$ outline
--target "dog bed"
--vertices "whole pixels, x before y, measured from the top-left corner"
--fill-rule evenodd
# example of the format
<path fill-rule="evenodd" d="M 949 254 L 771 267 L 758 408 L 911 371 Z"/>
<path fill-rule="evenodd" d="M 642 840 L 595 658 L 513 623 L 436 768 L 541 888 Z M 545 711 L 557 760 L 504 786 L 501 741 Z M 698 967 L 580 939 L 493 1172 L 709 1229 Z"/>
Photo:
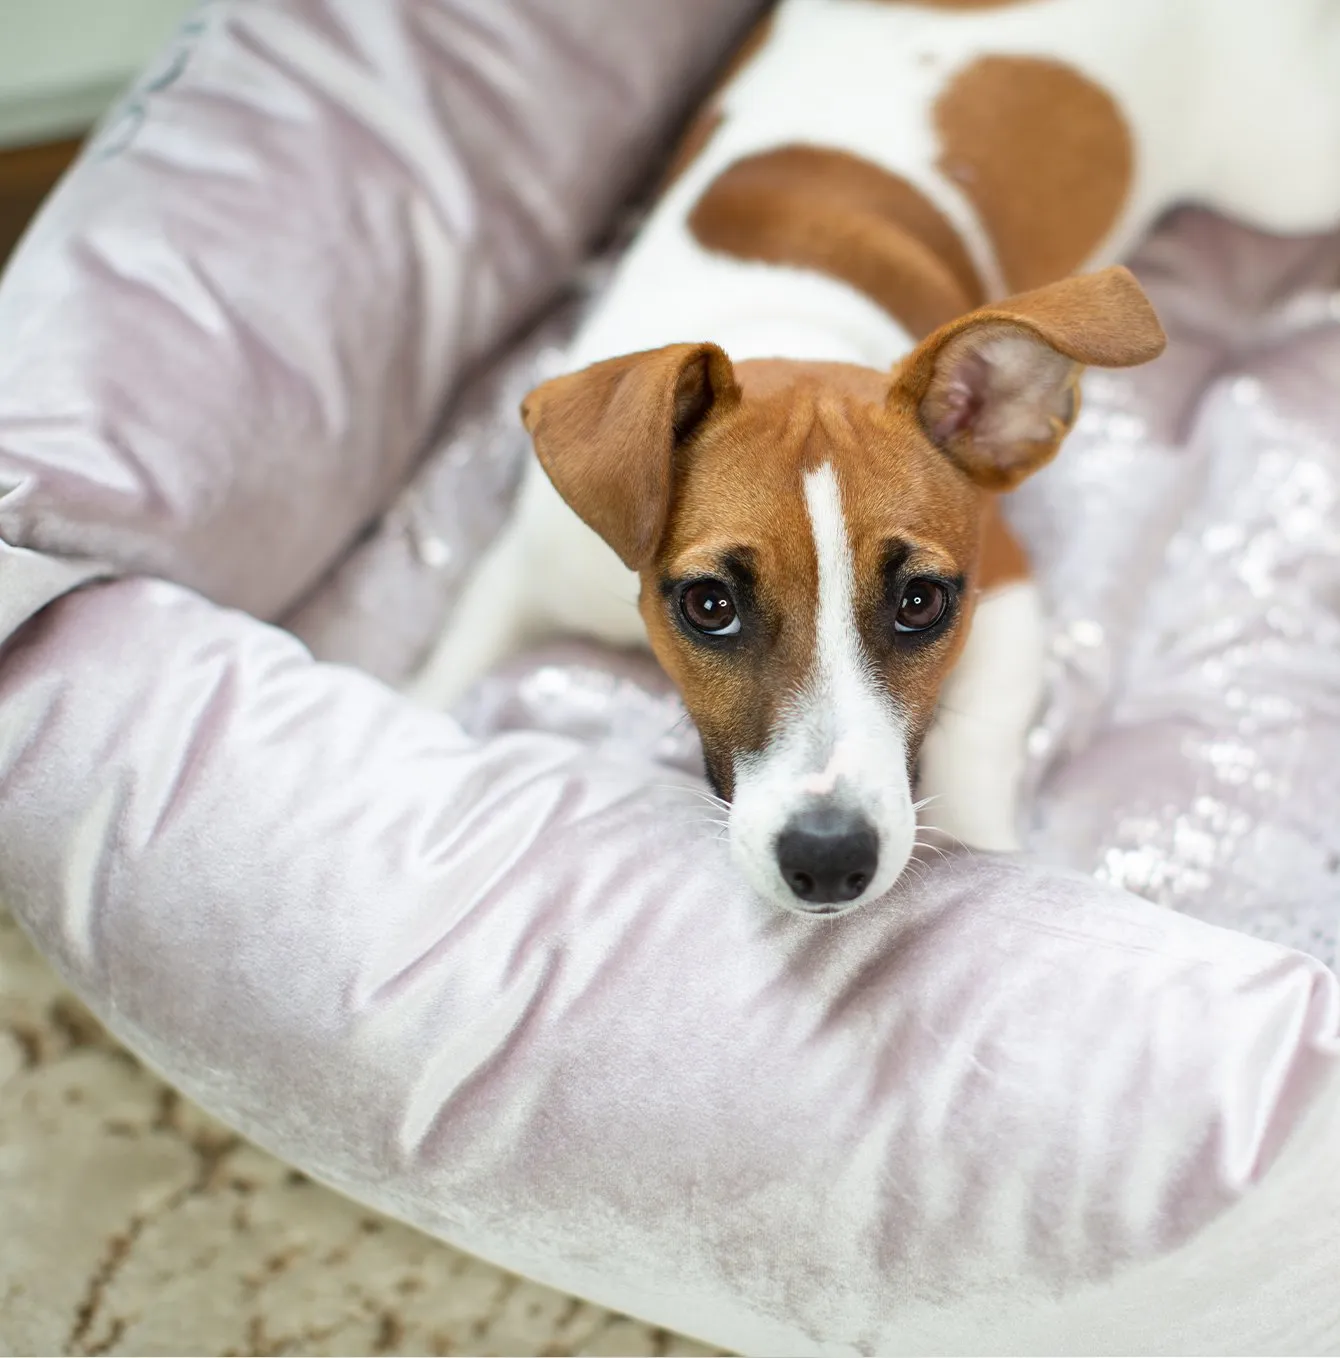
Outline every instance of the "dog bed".
<path fill-rule="evenodd" d="M 1274 241 L 1192 210 L 1164 224 L 1135 261 L 1171 332 L 1170 354 L 1145 371 L 1089 377 L 1084 418 L 1061 459 L 1011 502 L 1052 608 L 1051 687 L 1032 740 L 1029 854 L 930 858 L 890 901 L 829 926 L 769 912 L 740 883 L 703 805 L 692 733 L 648 661 L 566 645 L 487 680 L 454 717 L 422 710 L 399 695 L 502 513 L 525 452 L 515 402 L 552 365 L 600 263 L 561 294 L 756 9 L 747 3 L 487 0 L 222 0 L 205 5 L 102 128 L 36 224 L 0 286 L 0 610 L 0 894 L 66 979 L 135 1053 L 245 1135 L 354 1198 L 535 1279 L 726 1347 L 761 1353 L 1321 1351 L 1340 1343 L 1340 991 L 1335 978 L 1340 870 L 1340 240 Z"/>

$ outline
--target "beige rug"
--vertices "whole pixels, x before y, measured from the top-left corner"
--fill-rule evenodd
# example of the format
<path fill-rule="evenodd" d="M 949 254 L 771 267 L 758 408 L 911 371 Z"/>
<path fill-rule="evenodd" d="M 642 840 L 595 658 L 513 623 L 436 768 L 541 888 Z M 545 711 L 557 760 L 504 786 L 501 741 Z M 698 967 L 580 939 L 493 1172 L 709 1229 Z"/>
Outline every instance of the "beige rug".
<path fill-rule="evenodd" d="M 6 914 L 0 913 L 0 1354 L 392 1354 L 565 1355 L 708 1354 L 711 1350 L 501 1272 L 343 1200 L 233 1136 L 139 1067 L 62 987 Z"/>

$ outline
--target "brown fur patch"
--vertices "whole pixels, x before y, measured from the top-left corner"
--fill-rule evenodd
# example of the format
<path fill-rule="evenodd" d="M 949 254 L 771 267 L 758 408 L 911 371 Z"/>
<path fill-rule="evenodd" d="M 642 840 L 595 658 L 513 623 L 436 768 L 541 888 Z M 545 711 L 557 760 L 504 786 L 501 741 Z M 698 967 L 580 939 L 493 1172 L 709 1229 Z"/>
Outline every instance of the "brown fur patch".
<path fill-rule="evenodd" d="M 689 124 L 670 159 L 654 196 L 660 199 L 705 148 L 725 119 L 720 106 L 720 95 L 766 43 L 772 31 L 774 12 L 770 10 L 750 31 L 728 60 L 715 80 L 699 113 Z"/>
<path fill-rule="evenodd" d="M 734 163 L 713 181 L 691 213 L 688 226 L 704 247 L 746 259 L 813 269 L 855 286 L 919 336 L 980 303 L 984 294 L 971 259 L 951 224 L 912 184 L 875 164 L 845 152 L 795 144 L 752 156 Z"/>
<path fill-rule="evenodd" d="M 986 499 L 926 438 L 913 411 L 887 405 L 888 375 L 847 365 L 755 360 L 737 366 L 740 401 L 703 426 L 680 460 L 667 534 L 643 582 L 641 608 L 653 649 L 689 704 L 717 782 L 730 795 L 733 757 L 765 746 L 785 702 L 805 681 L 814 659 L 818 567 L 801 478 L 826 461 L 839 479 L 854 567 L 859 625 L 871 659 L 909 712 L 914 744 L 931 720 L 941 685 L 967 637 Z M 890 543 L 904 543 L 911 550 L 906 569 L 969 577 L 957 619 L 943 635 L 923 646 L 901 645 L 893 638 L 884 566 Z M 699 645 L 679 628 L 666 584 L 699 576 L 730 577 L 737 562 L 747 564 L 753 596 L 740 650 Z"/>
<path fill-rule="evenodd" d="M 1030 574 L 1029 562 L 1024 549 L 1007 524 L 1001 512 L 997 496 L 991 496 L 984 507 L 978 579 L 978 588 L 983 591 L 1028 578 Z"/>
<path fill-rule="evenodd" d="M 671 500 L 674 463 L 680 446 L 715 407 L 720 411 L 738 401 L 731 364 L 719 347 L 707 343 L 675 345 L 613 358 L 544 383 L 524 398 L 520 412 L 540 463 L 567 504 L 617 552 L 629 569 L 641 570 L 650 562 L 663 535 Z"/>
<path fill-rule="evenodd" d="M 955 77 L 936 102 L 933 116 L 942 148 L 939 167 L 975 206 L 995 245 L 1003 273 L 1011 289 L 1029 290 L 1079 269 L 1117 221 L 1130 189 L 1134 156 L 1131 131 L 1109 92 L 1064 64 L 1042 58 L 989 56 L 977 60 Z"/>

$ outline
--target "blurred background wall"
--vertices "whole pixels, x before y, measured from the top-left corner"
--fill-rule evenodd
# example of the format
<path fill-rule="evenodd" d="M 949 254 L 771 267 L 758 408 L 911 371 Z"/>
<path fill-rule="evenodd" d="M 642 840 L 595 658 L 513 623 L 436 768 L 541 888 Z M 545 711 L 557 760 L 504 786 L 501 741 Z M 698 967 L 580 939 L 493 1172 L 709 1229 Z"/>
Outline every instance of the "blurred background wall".
<path fill-rule="evenodd" d="M 0 0 L 0 265 L 4 261 L 34 211 L 74 155 L 86 132 L 193 6 L 195 0 Z"/>

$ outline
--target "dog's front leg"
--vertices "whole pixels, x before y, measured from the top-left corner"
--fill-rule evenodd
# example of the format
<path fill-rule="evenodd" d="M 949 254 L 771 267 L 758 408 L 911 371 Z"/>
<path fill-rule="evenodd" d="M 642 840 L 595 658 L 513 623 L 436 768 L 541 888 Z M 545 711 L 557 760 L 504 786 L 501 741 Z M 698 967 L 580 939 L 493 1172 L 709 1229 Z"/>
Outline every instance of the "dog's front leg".
<path fill-rule="evenodd" d="M 1042 693 L 1045 632 L 1038 588 L 1031 580 L 1016 580 L 985 593 L 978 603 L 966 645 L 942 691 L 936 717 L 920 751 L 919 797 L 935 799 L 926 806 L 925 821 L 974 849 L 1001 851 L 1018 850 L 1018 798 L 1026 754 L 1025 741 Z"/>

